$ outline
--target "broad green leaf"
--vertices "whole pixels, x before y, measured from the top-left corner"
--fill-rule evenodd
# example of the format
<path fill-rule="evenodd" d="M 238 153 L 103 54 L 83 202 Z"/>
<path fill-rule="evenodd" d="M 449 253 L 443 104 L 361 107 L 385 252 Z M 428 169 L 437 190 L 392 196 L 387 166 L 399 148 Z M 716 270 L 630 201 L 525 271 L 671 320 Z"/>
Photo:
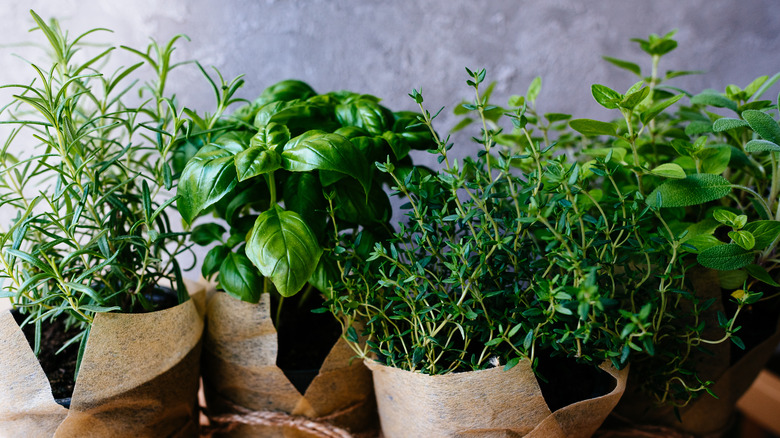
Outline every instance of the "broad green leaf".
<path fill-rule="evenodd" d="M 706 147 L 697 152 L 695 155 L 702 160 L 701 167 L 701 172 L 712 174 L 722 174 L 728 167 L 731 156 L 731 148 L 728 146 L 718 146 L 716 147 Z"/>
<path fill-rule="evenodd" d="M 570 127 L 584 135 L 589 136 L 606 135 L 613 136 L 617 136 L 617 125 L 613 123 L 602 122 L 600 121 L 588 119 L 576 119 L 569 122 Z"/>
<path fill-rule="evenodd" d="M 720 223 L 736 229 L 740 229 L 744 227 L 747 221 L 747 215 L 738 215 L 730 211 L 723 208 L 718 208 L 713 213 L 713 218 Z"/>
<path fill-rule="evenodd" d="M 714 122 L 712 127 L 714 132 L 721 132 L 742 127 L 749 126 L 748 122 L 744 120 L 740 119 L 730 118 L 720 118 Z"/>
<path fill-rule="evenodd" d="M 704 92 L 692 97 L 690 100 L 692 104 L 707 105 L 717 107 L 730 109 L 736 112 L 737 110 L 737 104 L 722 94 L 710 91 L 706 91 Z"/>
<path fill-rule="evenodd" d="M 658 102 L 654 104 L 648 109 L 641 113 L 640 118 L 643 124 L 647 124 L 656 117 L 667 108 L 669 107 L 678 101 L 685 95 L 680 94 L 672 97 L 668 99 Z"/>
<path fill-rule="evenodd" d="M 724 289 L 734 289 L 741 288 L 748 277 L 748 273 L 744 269 L 735 270 L 719 271 L 717 272 L 720 283 L 720 287 Z"/>
<path fill-rule="evenodd" d="M 269 123 L 261 129 L 250 139 L 249 146 L 252 147 L 261 147 L 262 149 L 275 150 L 280 153 L 285 144 L 290 140 L 291 136 L 289 129 L 287 126 L 276 123 Z"/>
<path fill-rule="evenodd" d="M 745 150 L 748 152 L 763 152 L 767 151 L 774 152 L 780 152 L 780 146 L 772 141 L 755 139 L 748 141 L 745 145 Z"/>
<path fill-rule="evenodd" d="M 622 94 L 606 86 L 598 84 L 591 85 L 592 94 L 595 100 L 601 105 L 608 109 L 615 109 L 623 98 Z"/>
<path fill-rule="evenodd" d="M 694 120 L 689 123 L 685 128 L 685 134 L 689 136 L 697 136 L 705 133 L 709 133 L 713 131 L 712 127 L 712 123 L 708 121 Z"/>
<path fill-rule="evenodd" d="M 619 59 L 606 56 L 602 56 L 602 60 L 603 59 L 618 67 L 625 69 L 632 72 L 636 75 L 641 77 L 641 68 L 637 64 L 627 61 Z"/>
<path fill-rule="evenodd" d="M 321 257 L 315 270 L 308 282 L 315 288 L 326 296 L 330 295 L 332 285 L 340 280 L 340 276 L 338 268 L 330 258 L 325 257 Z"/>
<path fill-rule="evenodd" d="M 754 248 L 756 242 L 754 237 L 749 231 L 741 230 L 736 231 L 731 231 L 727 234 L 734 242 L 741 247 L 746 250 L 750 250 Z"/>
<path fill-rule="evenodd" d="M 286 209 L 298 213 L 315 234 L 319 236 L 325 231 L 326 219 L 326 202 L 323 194 L 323 190 L 319 179 L 315 173 L 307 172 L 296 172 L 290 174 L 285 180 L 283 186 L 283 197 Z M 350 180 L 350 184 L 354 185 Z"/>
<path fill-rule="evenodd" d="M 220 224 L 214 223 L 207 223 L 203 224 L 200 224 L 193 228 L 191 235 L 191 240 L 195 243 L 203 246 L 208 245 L 216 241 L 221 241 L 223 234 L 227 231 Z"/>
<path fill-rule="evenodd" d="M 322 250 L 313 232 L 300 215 L 294 212 L 284 210 L 276 205 L 259 216 L 248 238 L 246 246 L 246 253 L 249 259 L 260 271 L 262 275 L 270 279 L 280 294 L 285 297 L 294 295 L 303 287 L 316 269 Z"/>
<path fill-rule="evenodd" d="M 696 174 L 689 175 L 684 179 L 669 180 L 665 182 L 648 195 L 647 200 L 647 204 L 654 208 L 673 207 L 682 207 L 701 204 L 721 198 L 727 195 L 731 192 L 731 185 L 728 180 L 719 175 L 707 174 Z"/>
<path fill-rule="evenodd" d="M 293 139 L 285 145 L 282 154 L 282 164 L 284 169 L 296 172 L 306 172 L 314 170 L 328 170 L 345 174 L 358 180 L 367 195 L 370 189 L 370 168 L 360 150 L 344 137 L 337 134 L 327 133 L 320 131 L 309 131 Z"/>
<path fill-rule="evenodd" d="M 233 189 L 238 182 L 233 153 L 216 145 L 211 144 L 203 147 L 186 165 L 179 180 L 177 191 L 178 196 L 177 205 L 179 211 L 186 222 L 190 223 L 204 210 L 219 200 Z"/>
<path fill-rule="evenodd" d="M 761 111 L 753 110 L 747 110 L 742 113 L 742 117 L 749 123 L 751 128 L 765 140 L 772 142 L 776 144 L 780 144 L 780 125 L 769 115 Z"/>
<path fill-rule="evenodd" d="M 711 235 L 702 234 L 690 238 L 685 241 L 685 244 L 694 248 L 685 248 L 691 252 L 699 253 L 712 247 L 722 245 L 722 243 L 715 236 Z"/>
<path fill-rule="evenodd" d="M 235 163 L 237 175 L 239 181 L 244 181 L 253 177 L 273 172 L 282 167 L 282 156 L 275 150 L 257 146 L 251 147 L 239 153 L 235 157 Z"/>
<path fill-rule="evenodd" d="M 336 116 L 339 122 L 343 126 L 355 126 L 365 130 L 372 135 L 380 135 L 387 130 L 391 128 L 393 123 L 392 114 L 386 109 L 373 100 L 363 99 L 358 99 L 336 106 Z"/>
<path fill-rule="evenodd" d="M 745 267 L 746 271 L 753 277 L 757 279 L 762 282 L 775 287 L 780 287 L 780 284 L 777 283 L 764 268 L 758 265 L 754 264 L 750 264 Z"/>
<path fill-rule="evenodd" d="M 217 273 L 219 268 L 230 252 L 230 248 L 223 245 L 217 245 L 210 249 L 204 257 L 202 266 L 201 267 L 201 275 L 205 278 L 209 278 L 216 273 Z"/>
<path fill-rule="evenodd" d="M 269 102 L 280 101 L 288 101 L 296 99 L 304 100 L 317 94 L 308 84 L 299 80 L 283 80 L 266 88 L 255 101 L 255 104 L 262 106 Z"/>
<path fill-rule="evenodd" d="M 220 265 L 218 279 L 220 286 L 229 294 L 240 300 L 251 303 L 257 303 L 263 291 L 263 278 L 257 272 L 257 270 L 246 256 L 239 254 L 229 252 Z"/>
<path fill-rule="evenodd" d="M 334 186 L 336 196 L 333 203 L 339 207 L 335 211 L 336 218 L 341 220 L 346 221 L 352 224 L 360 224 L 383 223 L 389 221 L 391 216 L 392 210 L 387 194 L 377 185 L 372 185 L 368 198 L 355 185 L 345 181 L 341 181 Z"/>
<path fill-rule="evenodd" d="M 755 249 L 762 250 L 770 246 L 780 235 L 780 221 L 770 220 L 761 220 L 748 223 L 743 227 L 744 230 L 749 232 L 755 237 Z"/>
<path fill-rule="evenodd" d="M 668 178 L 680 179 L 684 179 L 686 175 L 682 167 L 677 164 L 671 163 L 664 163 L 651 170 L 652 174 Z"/>
<path fill-rule="evenodd" d="M 754 252 L 748 251 L 736 244 L 732 243 L 713 247 L 700 252 L 697 257 L 698 262 L 705 267 L 717 270 L 733 270 L 740 269 L 752 263 L 755 257 Z"/>

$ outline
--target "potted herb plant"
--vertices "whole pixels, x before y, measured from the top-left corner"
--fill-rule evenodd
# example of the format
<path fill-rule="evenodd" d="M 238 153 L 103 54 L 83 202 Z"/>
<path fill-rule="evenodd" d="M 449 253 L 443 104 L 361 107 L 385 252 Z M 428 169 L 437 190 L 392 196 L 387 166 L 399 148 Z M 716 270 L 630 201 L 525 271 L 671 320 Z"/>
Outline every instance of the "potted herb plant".
<path fill-rule="evenodd" d="M 372 169 L 370 162 L 389 159 L 400 167 L 411 167 L 410 150 L 430 147 L 430 133 L 417 125 L 415 114 L 391 111 L 381 105 L 376 97 L 344 91 L 318 95 L 307 83 L 289 79 L 269 87 L 256 99 L 224 117 L 192 117 L 198 127 L 190 142 L 197 151 L 184 167 L 178 190 L 178 208 L 187 223 L 209 213 L 219 220 L 203 221 L 193 228 L 193 240 L 200 245 L 212 245 L 205 258 L 202 271 L 204 278 L 216 278 L 219 291 L 209 299 L 203 375 L 211 422 L 235 422 L 235 413 L 276 414 L 278 419 L 230 426 L 233 434 L 257 436 L 292 433 L 291 429 L 307 429 L 313 420 L 357 432 L 375 427 L 376 419 L 370 375 L 361 362 L 350 362 L 351 351 L 341 339 L 342 327 L 328 314 L 322 313 L 322 293 L 335 278 L 330 230 L 349 233 L 357 228 L 379 240 L 389 232 L 390 202 L 382 187 L 388 178 Z M 220 109 L 232 104 L 241 79 L 228 83 L 213 83 Z M 338 221 L 326 213 L 331 206 Z"/>
<path fill-rule="evenodd" d="M 387 162 L 376 165 L 393 178 L 394 190 L 407 199 L 408 219 L 387 243 L 376 243 L 367 261 L 361 254 L 365 247 L 361 234 L 340 236 L 342 282 L 335 286 L 327 305 L 344 324 L 348 343 L 372 370 L 384 436 L 475 436 L 508 433 L 530 436 L 591 436 L 613 408 L 624 390 L 630 351 L 647 348 L 651 339 L 644 323 L 653 308 L 643 302 L 640 291 L 653 275 L 650 257 L 665 248 L 657 233 L 652 211 L 611 177 L 613 154 L 607 151 L 588 164 L 571 158 L 580 140 L 567 129 L 568 115 L 554 113 L 538 114 L 534 107 L 542 82 L 535 79 L 526 96 L 510 98 L 510 111 L 491 105 L 479 89 L 486 72 L 469 72 L 476 99 L 463 107 L 475 118 L 481 134 L 474 139 L 482 146 L 476 156 L 457 159 L 449 150 L 454 146 L 434 133 L 431 114 L 424 110 L 419 122 L 431 129 L 441 167 L 436 173 L 406 172 Z M 423 96 L 415 90 L 411 95 L 422 108 Z M 364 331 L 352 328 L 355 320 L 364 322 Z M 511 120 L 511 130 L 503 130 L 501 121 Z"/>
<path fill-rule="evenodd" d="M 624 94 L 598 83 L 591 88 L 597 103 L 620 112 L 622 117 L 615 123 L 583 119 L 570 121 L 571 127 L 594 140 L 586 140 L 583 155 L 595 157 L 611 154 L 611 175 L 625 193 L 633 193 L 652 210 L 658 239 L 666 243 L 659 251 L 651 253 L 654 279 L 642 297 L 652 311 L 638 321 L 651 335 L 649 345 L 632 354 L 632 381 L 618 411 L 632 426 L 646 424 L 668 426 L 693 434 L 721 433 L 727 428 L 735 402 L 753 380 L 780 340 L 776 249 L 780 228 L 778 209 L 777 156 L 780 128 L 773 115 L 777 110 L 776 102 L 761 97 L 780 77 L 761 76 L 743 88 L 730 84 L 723 93 L 708 89 L 696 95 L 667 85 L 665 81 L 691 72 L 671 71 L 660 77 L 658 67 L 661 57 L 677 47 L 673 31 L 665 35 L 633 40 L 651 57 L 651 74 L 645 77 L 637 64 L 612 58 L 606 60 L 637 75 L 641 79 Z"/>
<path fill-rule="evenodd" d="M 12 222 L 4 225 L 0 234 L 0 275 L 3 297 L 10 298 L 16 313 L 0 313 L 0 362 L 4 371 L 0 385 L 0 423 L 4 436 L 198 436 L 197 399 L 200 349 L 203 326 L 202 315 L 184 285 L 176 256 L 188 247 L 183 233 L 174 231 L 168 216 L 173 202 L 174 175 L 169 164 L 183 123 L 177 103 L 165 94 L 166 77 L 175 66 L 170 60 L 178 36 L 162 47 L 153 42 L 145 52 L 128 49 L 141 57 L 138 63 L 106 72 L 101 70 L 115 47 L 108 47 L 86 58 L 74 56 L 78 50 L 88 51 L 87 39 L 103 29 L 93 29 L 71 39 L 54 20 L 48 24 L 32 11 L 38 29 L 46 38 L 54 58 L 48 67 L 31 64 L 36 77 L 27 84 L 1 86 L 14 96 L 3 108 L 3 125 L 11 130 L 4 137 L 0 160 L 0 208 L 17 212 Z M 151 67 L 153 79 L 143 84 L 132 77 Z M 141 100 L 136 103 L 132 94 L 140 92 Z"/>

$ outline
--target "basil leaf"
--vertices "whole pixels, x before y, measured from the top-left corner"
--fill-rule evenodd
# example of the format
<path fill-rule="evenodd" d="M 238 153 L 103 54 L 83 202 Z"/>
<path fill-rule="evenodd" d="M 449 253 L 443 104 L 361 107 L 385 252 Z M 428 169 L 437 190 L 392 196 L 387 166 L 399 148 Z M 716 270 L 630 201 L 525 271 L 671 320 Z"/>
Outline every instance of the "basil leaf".
<path fill-rule="evenodd" d="M 274 150 L 270 150 L 263 147 L 252 147 L 239 153 L 235 157 L 235 162 L 238 180 L 243 181 L 253 177 L 272 172 L 282 167 L 282 163 L 281 155 Z"/>
<path fill-rule="evenodd" d="M 229 294 L 240 300 L 251 303 L 257 303 L 263 290 L 263 279 L 257 274 L 257 270 L 246 256 L 230 252 L 224 259 L 220 266 L 218 280 L 221 287 Z"/>
<path fill-rule="evenodd" d="M 213 143 L 204 147 L 188 162 L 183 171 L 178 184 L 177 193 L 179 197 L 177 201 L 177 207 L 183 218 L 187 223 L 191 223 L 201 212 L 219 200 L 233 189 L 238 182 L 233 153 Z"/>
<path fill-rule="evenodd" d="M 259 270 L 261 274 L 271 280 L 280 294 L 286 297 L 296 294 L 306 283 L 313 273 L 319 261 L 322 251 L 313 232 L 299 214 L 275 206 L 260 215 L 249 235 L 246 246 L 246 253 L 249 259 Z"/>

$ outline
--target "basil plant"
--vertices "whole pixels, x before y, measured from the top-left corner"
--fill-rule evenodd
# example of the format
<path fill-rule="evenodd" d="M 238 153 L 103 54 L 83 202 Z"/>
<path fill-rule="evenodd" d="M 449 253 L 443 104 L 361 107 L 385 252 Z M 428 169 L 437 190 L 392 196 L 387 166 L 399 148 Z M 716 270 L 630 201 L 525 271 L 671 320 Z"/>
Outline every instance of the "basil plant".
<path fill-rule="evenodd" d="M 197 244 L 208 245 L 216 243 L 205 256 L 202 272 L 206 279 L 217 275 L 219 286 L 232 296 L 248 302 L 257 302 L 263 292 L 275 291 L 283 297 L 293 296 L 307 285 L 324 292 L 335 271 L 324 256 L 333 230 L 361 229 L 374 236 L 387 235 L 391 213 L 389 198 L 381 186 L 388 178 L 374 171 L 374 162 L 389 160 L 402 168 L 411 166 L 410 150 L 428 149 L 432 139 L 427 128 L 419 125 L 415 112 L 393 112 L 381 105 L 377 97 L 344 91 L 318 94 L 306 83 L 295 80 L 285 80 L 268 88 L 255 100 L 213 123 L 194 123 L 202 128 L 190 145 L 202 144 L 183 169 L 178 190 L 178 207 L 185 221 L 191 224 L 197 217 L 210 213 L 219 220 L 194 226 L 192 237 Z M 332 218 L 328 213 L 331 208 L 336 212 Z"/>

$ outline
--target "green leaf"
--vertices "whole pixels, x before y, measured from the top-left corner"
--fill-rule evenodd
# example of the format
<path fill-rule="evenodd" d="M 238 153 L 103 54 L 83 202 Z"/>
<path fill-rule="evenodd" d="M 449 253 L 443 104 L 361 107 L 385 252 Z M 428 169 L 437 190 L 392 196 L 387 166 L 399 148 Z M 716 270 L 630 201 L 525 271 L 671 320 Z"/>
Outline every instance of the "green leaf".
<path fill-rule="evenodd" d="M 648 109 L 641 113 L 640 118 L 643 124 L 647 124 L 656 117 L 667 108 L 669 107 L 678 101 L 685 95 L 680 94 L 672 97 L 668 99 L 658 102 L 654 104 Z"/>
<path fill-rule="evenodd" d="M 737 270 L 719 271 L 717 272 L 720 283 L 720 287 L 724 289 L 734 289 L 741 288 L 748 277 L 748 275 L 746 271 L 742 269 Z"/>
<path fill-rule="evenodd" d="M 682 207 L 701 204 L 721 198 L 727 195 L 731 192 L 731 185 L 728 180 L 719 175 L 707 174 L 688 175 L 685 179 L 668 180 L 651 192 L 647 199 L 647 204 L 655 208 L 678 207 Z"/>
<path fill-rule="evenodd" d="M 780 287 L 780 284 L 777 283 L 764 268 L 758 265 L 754 264 L 750 264 L 745 267 L 746 271 L 753 277 L 766 284 L 776 287 Z"/>
<path fill-rule="evenodd" d="M 760 220 L 746 224 L 743 229 L 751 233 L 755 239 L 755 249 L 762 250 L 769 247 L 780 235 L 780 221 L 770 220 Z"/>
<path fill-rule="evenodd" d="M 722 94 L 710 91 L 706 91 L 691 98 L 691 104 L 706 105 L 717 107 L 730 109 L 736 112 L 737 110 L 737 104 Z"/>
<path fill-rule="evenodd" d="M 644 100 L 649 95 L 650 91 L 650 87 L 645 87 L 626 95 L 622 100 L 619 105 L 622 108 L 632 110 Z"/>
<path fill-rule="evenodd" d="M 282 154 L 282 164 L 284 169 L 296 172 L 307 172 L 313 170 L 327 170 L 342 173 L 357 179 L 367 195 L 370 189 L 370 168 L 360 150 L 344 137 L 337 134 L 327 133 L 320 131 L 309 131 L 293 139 L 285 145 Z"/>
<path fill-rule="evenodd" d="M 263 291 L 263 279 L 258 275 L 257 270 L 246 256 L 239 254 L 229 252 L 220 265 L 218 279 L 220 286 L 229 294 L 243 301 L 251 303 L 257 303 Z"/>
<path fill-rule="evenodd" d="M 205 256 L 201 268 L 201 273 L 204 278 L 208 278 L 218 271 L 219 268 L 230 252 L 230 248 L 222 245 L 218 245 L 210 249 Z"/>
<path fill-rule="evenodd" d="M 322 252 L 315 235 L 300 215 L 294 212 L 284 210 L 277 206 L 273 207 L 259 216 L 248 237 L 246 248 L 246 255 L 260 271 L 262 275 L 270 279 L 282 296 L 291 296 L 295 294 L 304 286 L 315 270 Z"/>
<path fill-rule="evenodd" d="M 720 146 L 706 147 L 695 153 L 696 157 L 702 160 L 701 168 L 701 172 L 712 174 L 722 174 L 728 167 L 731 156 L 731 147 L 727 146 Z"/>
<path fill-rule="evenodd" d="M 623 98 L 622 94 L 606 86 L 598 84 L 591 85 L 592 94 L 594 98 L 599 104 L 608 109 L 616 109 Z"/>
<path fill-rule="evenodd" d="M 243 181 L 256 176 L 272 172 L 282 167 L 282 158 L 280 154 L 274 150 L 269 150 L 262 147 L 251 147 L 235 155 L 235 161 L 237 176 L 239 181 Z"/>
<path fill-rule="evenodd" d="M 570 127 L 580 133 L 587 136 L 606 135 L 613 136 L 617 136 L 617 125 L 613 123 L 602 122 L 600 121 L 588 119 L 576 119 L 569 122 Z"/>
<path fill-rule="evenodd" d="M 636 64 L 631 62 L 610 57 L 606 56 L 602 56 L 602 60 L 603 59 L 620 68 L 630 71 L 636 75 L 641 77 L 641 68 Z"/>
<path fill-rule="evenodd" d="M 748 141 L 745 145 L 745 150 L 748 152 L 763 152 L 767 151 L 774 152 L 780 152 L 780 146 L 772 141 L 755 139 Z"/>
<path fill-rule="evenodd" d="M 677 164 L 673 163 L 664 163 L 651 170 L 652 174 L 667 178 L 680 179 L 686 178 L 685 172 L 682 167 Z"/>
<path fill-rule="evenodd" d="M 530 85 L 526 94 L 527 100 L 533 104 L 534 104 L 539 95 L 541 91 L 542 83 L 541 77 L 537 76 L 532 81 Z"/>
<path fill-rule="evenodd" d="M 754 248 L 756 242 L 754 237 L 749 231 L 741 230 L 736 231 L 731 231 L 727 234 L 734 242 L 741 247 L 746 250 L 750 250 Z"/>
<path fill-rule="evenodd" d="M 195 243 L 202 246 L 208 245 L 216 241 L 221 241 L 223 235 L 226 231 L 225 228 L 218 224 L 214 223 L 204 223 L 206 224 L 201 224 L 192 229 L 191 240 Z"/>
<path fill-rule="evenodd" d="M 354 126 L 365 130 L 372 135 L 380 135 L 391 127 L 393 122 L 390 112 L 373 100 L 363 99 L 358 99 L 336 106 L 336 116 L 339 122 L 343 126 Z"/>
<path fill-rule="evenodd" d="M 715 120 L 712 127 L 714 132 L 721 132 L 742 127 L 749 126 L 748 122 L 744 120 L 740 119 L 730 118 L 721 118 L 716 120 Z"/>
<path fill-rule="evenodd" d="M 177 205 L 179 211 L 186 222 L 190 223 L 204 210 L 219 200 L 233 189 L 238 182 L 236 172 L 233 153 L 214 144 L 210 144 L 203 147 L 186 165 L 179 180 L 177 191 L 178 196 Z"/>
<path fill-rule="evenodd" d="M 742 113 L 742 117 L 749 123 L 750 127 L 764 139 L 776 144 L 780 144 L 780 125 L 769 115 L 761 111 L 753 110 L 747 110 Z"/>
<path fill-rule="evenodd" d="M 717 270 L 733 270 L 740 269 L 754 262 L 755 257 L 754 252 L 746 250 L 737 244 L 732 243 L 717 246 L 707 249 L 699 253 L 696 260 L 703 266 L 709 268 Z"/>

